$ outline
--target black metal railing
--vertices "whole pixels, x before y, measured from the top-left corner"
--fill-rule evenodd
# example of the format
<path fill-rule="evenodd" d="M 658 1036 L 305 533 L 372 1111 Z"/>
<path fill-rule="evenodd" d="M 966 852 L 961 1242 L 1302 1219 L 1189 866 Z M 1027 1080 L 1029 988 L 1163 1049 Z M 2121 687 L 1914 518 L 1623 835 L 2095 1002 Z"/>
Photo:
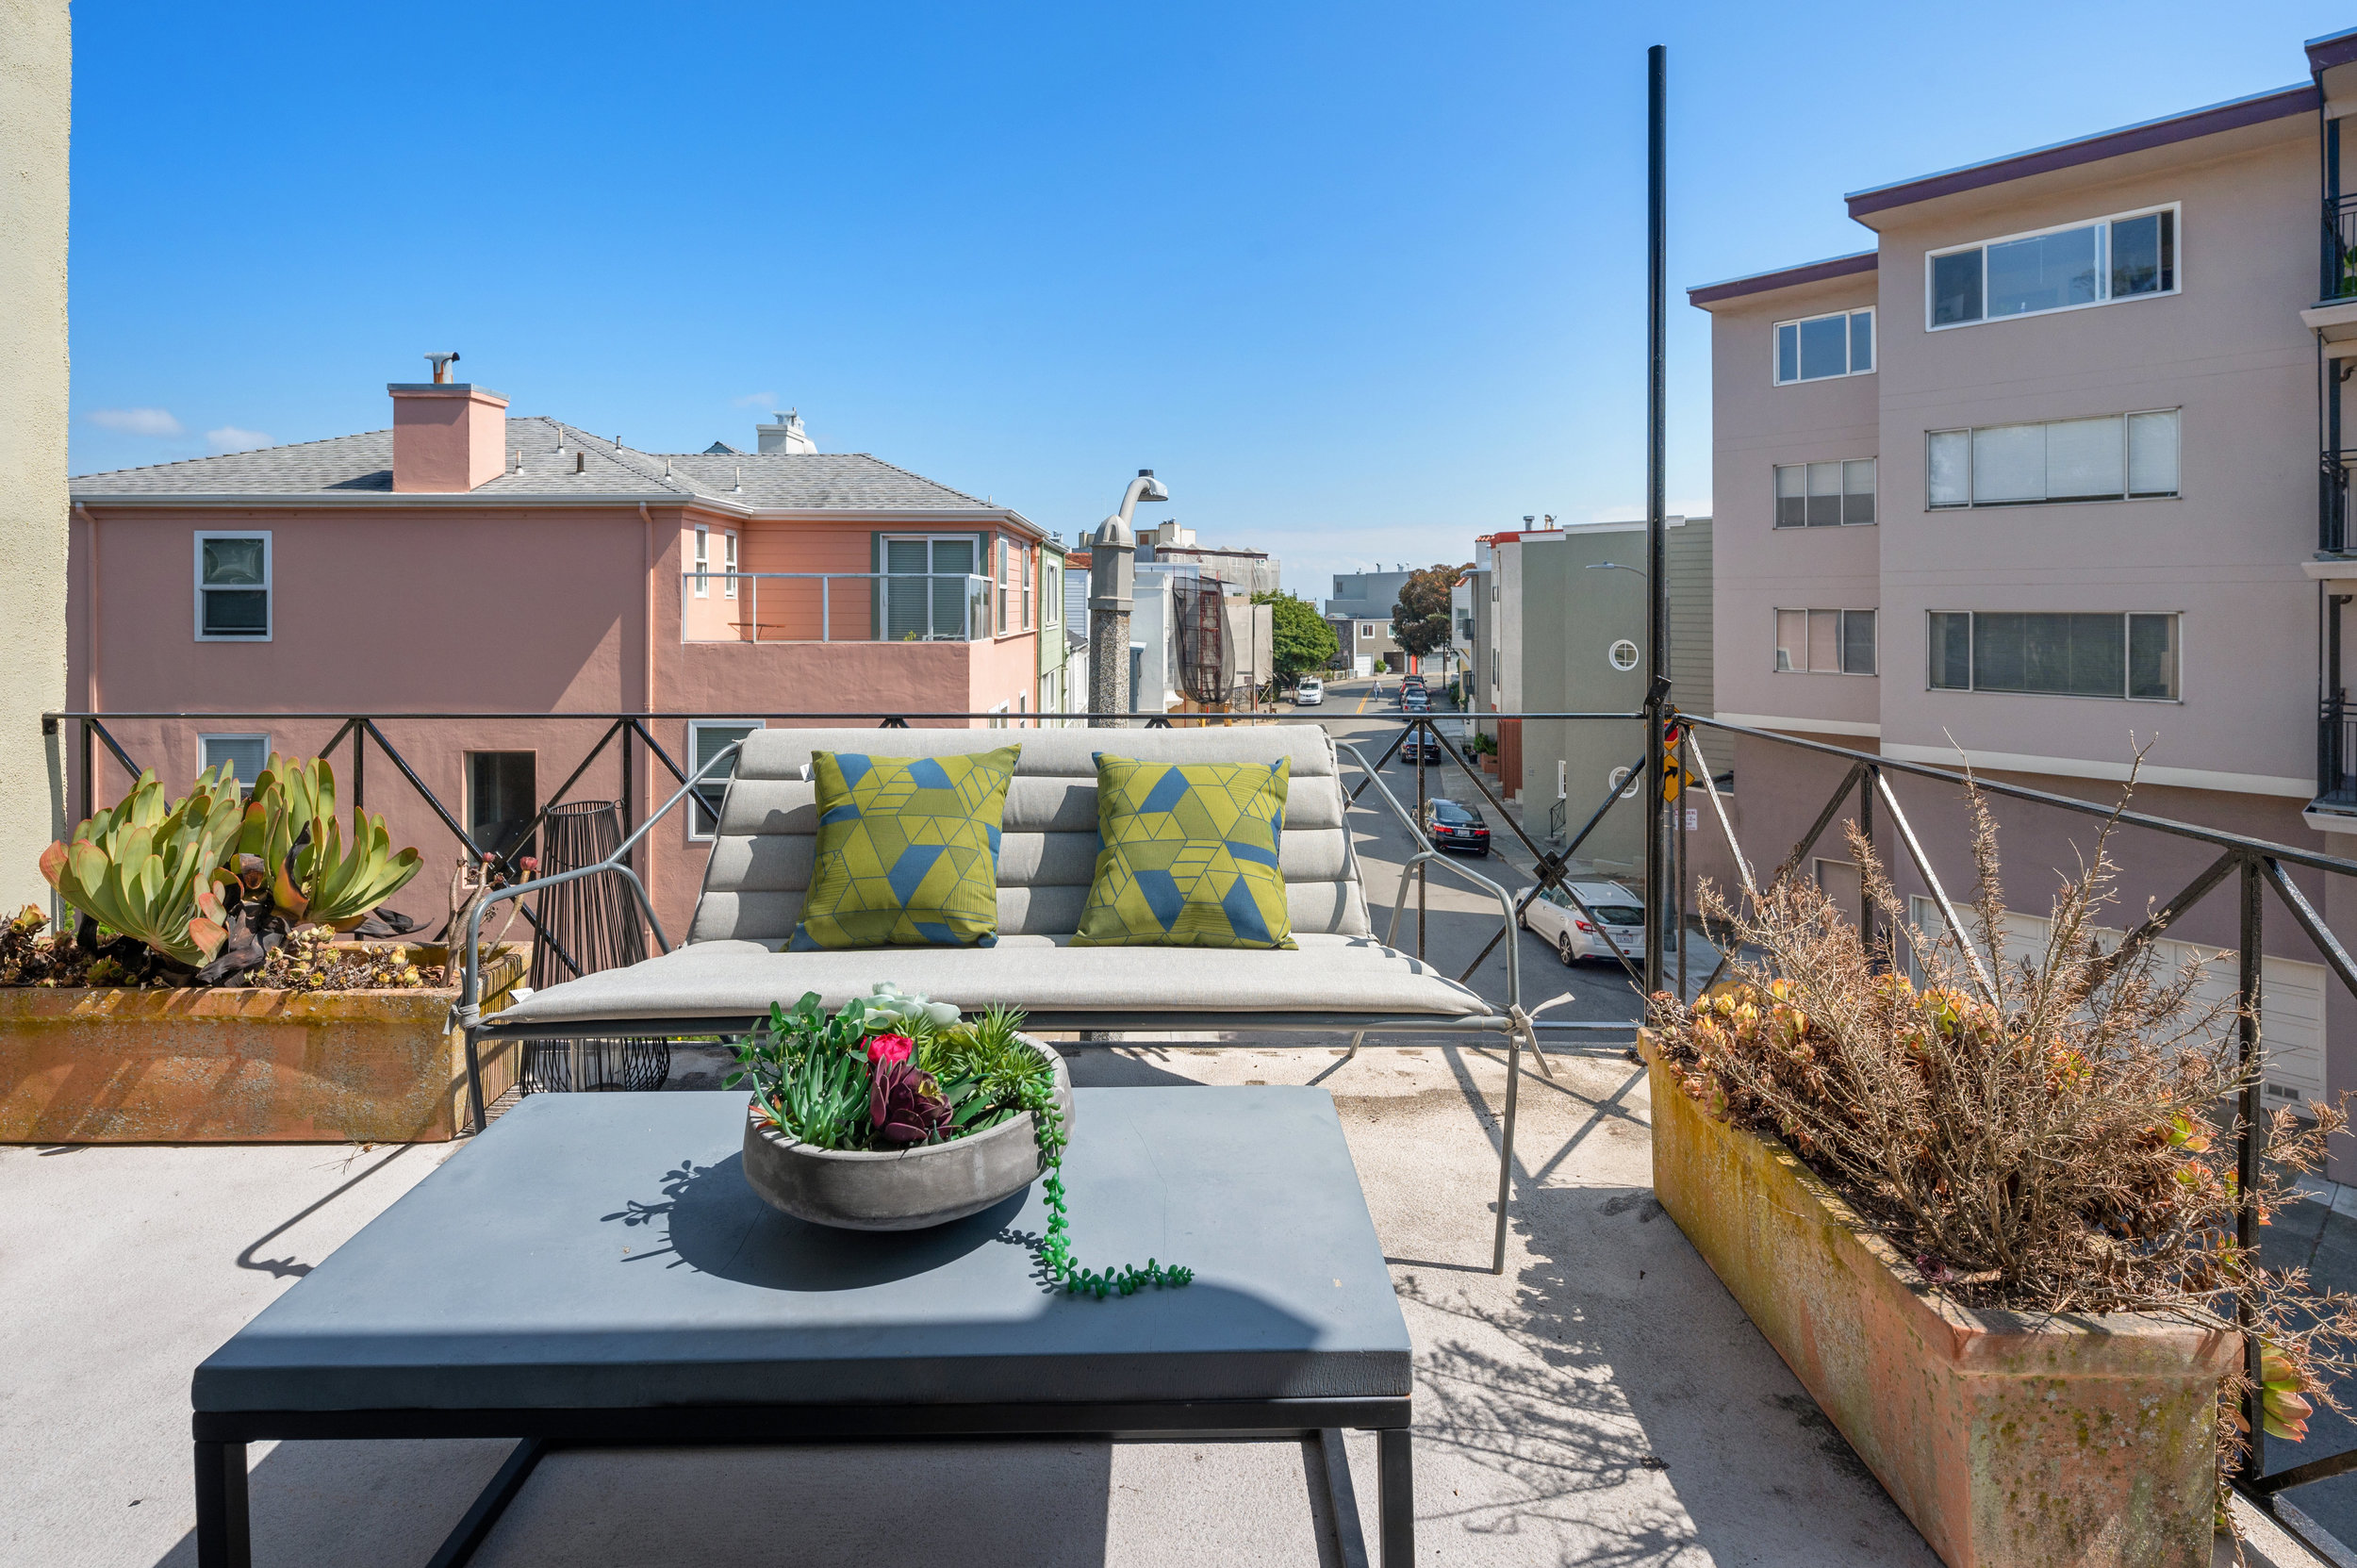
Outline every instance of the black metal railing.
<path fill-rule="evenodd" d="M 2322 208 L 2320 300 L 2329 301 L 2357 297 L 2357 194 L 2325 198 Z"/>
<path fill-rule="evenodd" d="M 1846 812 L 1871 840 L 1892 842 L 1917 871 L 1952 930 L 1962 929 L 1937 871 L 1902 805 L 1892 780 L 1916 780 L 2206 846 L 2214 857 L 2208 867 L 2120 938 L 2108 961 L 2114 965 L 2150 943 L 2214 892 L 2234 898 L 2238 939 L 2235 1037 L 2246 1074 L 2235 1134 L 2241 1190 L 2255 1195 L 2266 1112 L 2260 1070 L 2261 961 L 2269 892 L 2351 999 L 2357 1002 L 2357 963 L 2290 871 L 2357 878 L 2357 862 L 2215 828 L 2106 806 L 2097 801 L 1667 710 L 1668 734 L 1687 753 L 1689 799 L 1702 800 L 1694 817 L 1657 798 L 1678 867 L 1685 867 L 1689 819 L 1724 837 L 1745 899 L 1802 871 L 1814 847 Z M 497 867 L 503 857 L 476 843 L 383 732 L 384 722 L 426 720 L 469 724 L 566 718 L 602 725 L 601 738 L 515 842 L 528 842 L 602 751 L 618 742 L 623 764 L 620 815 L 626 827 L 638 820 L 630 783 L 636 745 L 684 785 L 687 775 L 657 741 L 651 726 L 700 718 L 904 728 L 914 724 L 1026 727 L 1088 721 L 1087 716 L 923 713 L 663 714 L 176 714 L 62 713 L 43 716 L 44 734 L 76 725 L 83 816 L 94 802 L 99 746 L 135 778 L 140 767 L 107 725 L 131 720 L 307 720 L 339 725 L 323 753 L 349 740 L 350 800 L 363 802 L 368 748 L 373 744 L 473 858 Z M 1707 729 L 1752 743 L 1814 754 L 1847 770 L 1791 851 L 1762 876 L 1744 852 L 1718 783 L 1703 757 L 1696 731 Z M 1625 782 L 1606 788 L 1583 824 L 1558 849 L 1542 849 L 1504 806 L 1469 747 L 1461 747 L 1428 715 L 1384 713 L 1352 718 L 1398 726 L 1372 768 L 1414 763 L 1418 812 L 1433 793 L 1426 767 L 1455 767 L 1533 863 L 1535 876 L 1516 913 L 1553 887 L 1580 902 L 1567 884 L 1573 857 L 1624 796 Z M 2257 1497 L 2357 1470 L 2357 1448 L 2267 1474 L 2266 1436 L 2253 1402 L 2249 1453 L 2236 1484 Z M 1635 774 L 1650 776 L 1645 711 L 1482 715 L 1483 719 L 1541 719 L 1613 725 L 1594 742 Z M 2357 801 L 2357 737 L 2347 703 L 2324 703 L 2319 733 L 2319 791 Z M 1717 966 L 1695 987 L 1667 973 L 1662 942 L 1651 943 L 1643 968 L 1619 947 L 1604 935 L 1630 985 L 1639 1015 L 1650 968 L 1663 989 L 1692 996 L 1717 982 L 1730 956 L 1722 943 Z M 1123 716 L 1147 728 L 1234 723 L 1325 723 L 1327 715 L 1182 713 Z M 1665 887 L 1675 932 L 1687 928 L 1688 875 L 1681 869 Z M 1426 941 L 1425 868 L 1417 866 L 1415 952 L 1422 957 Z M 2239 1217 L 2240 1244 L 2256 1248 L 2255 1197 Z M 1507 933 L 1503 928 L 1461 973 L 1468 983 Z M 1857 914 L 1862 931 L 1879 923 L 1863 887 Z M 1401 751 L 1410 734 L 1421 738 L 1411 759 Z M 2254 1383 L 2260 1346 L 2247 1345 Z M 1354 804 L 1372 780 L 1349 793 Z"/>
<path fill-rule="evenodd" d="M 2350 470 L 2341 454 L 2328 450 L 2319 455 L 2318 551 L 2328 554 L 2341 553 L 2352 548 Z"/>
<path fill-rule="evenodd" d="M 2322 701 L 2319 716 L 2316 805 L 2357 810 L 2357 715 L 2346 696 L 2335 696 Z"/>

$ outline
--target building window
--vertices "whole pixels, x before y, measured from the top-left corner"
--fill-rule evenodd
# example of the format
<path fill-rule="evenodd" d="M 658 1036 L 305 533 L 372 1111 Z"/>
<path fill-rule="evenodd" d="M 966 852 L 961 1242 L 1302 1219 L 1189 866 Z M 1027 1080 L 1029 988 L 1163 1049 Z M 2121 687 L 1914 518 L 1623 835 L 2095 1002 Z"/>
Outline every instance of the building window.
<path fill-rule="evenodd" d="M 1774 612 L 1776 637 L 1774 668 L 1777 672 L 1837 673 L 1870 676 L 1876 673 L 1876 611 L 1870 609 L 1779 609 Z"/>
<path fill-rule="evenodd" d="M 733 600 L 737 595 L 736 574 L 738 570 L 737 535 L 733 531 L 727 531 L 722 534 L 724 569 L 723 596 Z"/>
<path fill-rule="evenodd" d="M 2177 242 L 2178 209 L 2175 206 L 1979 242 L 1928 255 L 1926 259 L 1927 327 L 1936 330 L 2022 315 L 2046 313 L 2178 292 Z"/>
<path fill-rule="evenodd" d="M 1012 619 L 1011 559 L 1012 550 L 1008 540 L 1002 536 L 997 540 L 996 572 L 996 632 L 1003 636 L 1011 630 Z"/>
<path fill-rule="evenodd" d="M 1031 550 L 1027 546 L 1018 552 L 1018 565 L 1022 593 L 1022 630 L 1032 631 L 1034 624 L 1034 562 Z"/>
<path fill-rule="evenodd" d="M 700 525 L 693 530 L 693 596 L 697 598 L 708 598 L 709 539 L 709 528 Z"/>
<path fill-rule="evenodd" d="M 1778 322 L 1774 328 L 1774 380 L 1777 385 L 1866 373 L 1873 370 L 1873 309 L 1870 308 Z"/>
<path fill-rule="evenodd" d="M 250 793 L 253 784 L 266 766 L 271 752 L 270 738 L 266 733 L 203 734 L 198 736 L 200 772 L 226 763 L 245 793 Z"/>
<path fill-rule="evenodd" d="M 2095 697 L 2146 701 L 2175 701 L 2180 696 L 2178 616 L 2174 613 L 1944 612 L 1930 613 L 1928 684 L 1932 689 Z"/>
<path fill-rule="evenodd" d="M 1927 432 L 1927 503 L 1936 508 L 2176 497 L 2180 489 L 2180 410 L 2167 409 L 2095 418 Z"/>
<path fill-rule="evenodd" d="M 689 770 L 691 779 L 725 749 L 765 727 L 761 720 L 697 720 L 689 722 Z M 689 839 L 709 840 L 715 836 L 728 780 L 733 777 L 736 760 L 733 757 L 725 767 L 699 784 L 689 802 Z"/>
<path fill-rule="evenodd" d="M 271 577 L 271 535 L 267 533 L 236 534 L 199 532 L 195 536 L 196 640 L 272 640 Z"/>
<path fill-rule="evenodd" d="M 1042 598 L 1043 626 L 1052 629 L 1062 625 L 1062 603 L 1063 589 L 1063 569 L 1050 562 L 1045 567 Z"/>
<path fill-rule="evenodd" d="M 519 858 L 531 852 L 529 834 L 536 809 L 536 755 L 530 751 L 470 751 L 465 754 L 467 832 L 474 846 L 487 856 Z"/>
<path fill-rule="evenodd" d="M 986 585 L 975 582 L 978 540 L 971 536 L 885 536 L 880 546 L 884 577 L 882 586 L 883 636 L 888 640 L 968 640 L 988 635 L 990 609 Z"/>
<path fill-rule="evenodd" d="M 1788 528 L 1871 524 L 1875 521 L 1876 459 L 1870 458 L 1775 466 L 1774 472 L 1776 502 L 1775 527 Z"/>

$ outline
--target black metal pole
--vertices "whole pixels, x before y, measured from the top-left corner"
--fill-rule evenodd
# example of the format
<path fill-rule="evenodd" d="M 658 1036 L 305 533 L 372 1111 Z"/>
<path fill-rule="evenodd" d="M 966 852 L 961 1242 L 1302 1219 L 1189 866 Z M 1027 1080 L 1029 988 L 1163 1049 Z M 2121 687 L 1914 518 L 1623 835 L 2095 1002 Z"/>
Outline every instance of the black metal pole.
<path fill-rule="evenodd" d="M 2255 1266 L 2259 1245 L 2257 1195 L 2262 1153 L 2264 1105 L 2260 1055 L 2264 872 L 2258 856 L 2245 855 L 2240 867 L 2237 1044 L 2239 1064 L 2244 1079 L 2240 1099 L 2237 1173 L 2239 1204 L 2236 1219 L 2237 1248 L 2246 1266 Z M 2237 1301 L 2237 1318 L 2245 1328 L 2246 1374 L 2252 1386 L 2245 1403 L 2249 1445 L 2244 1467 L 2245 1479 L 2255 1480 L 2266 1473 L 2262 1378 L 2263 1346 L 2258 1336 L 2248 1331 L 2250 1319 L 2247 1303 Z"/>
<path fill-rule="evenodd" d="M 1666 604 L 1666 299 L 1665 145 L 1666 47 L 1656 44 L 1648 50 L 1648 219 L 1647 567 L 1648 694 L 1645 704 L 1645 789 L 1644 901 L 1650 936 L 1644 950 L 1644 988 L 1649 998 L 1663 988 L 1661 917 L 1667 905 L 1664 721 L 1669 690 L 1669 619 Z"/>

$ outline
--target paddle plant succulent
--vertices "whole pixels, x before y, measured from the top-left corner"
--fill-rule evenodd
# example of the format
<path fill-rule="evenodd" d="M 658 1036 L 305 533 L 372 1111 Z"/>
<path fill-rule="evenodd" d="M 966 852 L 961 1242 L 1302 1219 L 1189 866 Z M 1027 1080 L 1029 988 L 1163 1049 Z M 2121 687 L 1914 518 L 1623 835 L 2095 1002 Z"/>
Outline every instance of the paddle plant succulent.
<path fill-rule="evenodd" d="M 175 966 L 192 970 L 210 962 L 227 939 L 224 909 L 214 881 L 238 833 L 240 817 L 239 788 L 226 765 L 203 772 L 189 797 L 168 805 L 153 770 L 143 771 L 124 799 L 81 823 L 68 841 L 51 845 L 39 860 L 42 874 L 68 903 L 106 930 L 151 949 Z"/>
<path fill-rule="evenodd" d="M 74 940 L 95 960 L 89 974 L 142 982 L 221 984 L 251 972 L 296 928 L 353 931 L 416 875 L 420 860 L 416 849 L 392 851 L 384 817 L 354 810 L 350 836 L 336 817 L 334 771 L 322 758 L 299 763 L 272 754 L 247 800 L 227 763 L 205 770 L 186 798 L 168 803 L 153 770 L 144 771 L 121 802 L 97 812 L 41 857 L 41 873 L 81 916 Z M 401 919 L 377 930 L 414 929 Z"/>

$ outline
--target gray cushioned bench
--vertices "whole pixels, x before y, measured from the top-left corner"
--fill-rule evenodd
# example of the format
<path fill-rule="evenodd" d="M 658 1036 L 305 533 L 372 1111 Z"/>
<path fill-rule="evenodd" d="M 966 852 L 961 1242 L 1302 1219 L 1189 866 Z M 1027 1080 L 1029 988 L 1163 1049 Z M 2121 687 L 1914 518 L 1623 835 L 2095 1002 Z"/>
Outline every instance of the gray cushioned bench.
<path fill-rule="evenodd" d="M 885 982 L 971 1012 L 997 1002 L 1021 1008 L 1040 1030 L 1275 1030 L 1352 1033 L 1464 1032 L 1508 1035 L 1511 1047 L 1494 1263 L 1502 1267 L 1515 1089 L 1525 1037 L 1513 943 L 1508 943 L 1509 994 L 1504 1008 L 1374 935 L 1335 744 L 1322 726 L 1274 725 L 1188 730 L 762 730 L 745 738 L 726 787 L 703 885 L 684 944 L 642 963 L 552 984 L 488 1017 L 460 1013 L 473 1039 L 733 1033 L 750 1029 L 775 1000 L 789 1003 L 813 990 L 834 1008 Z M 965 754 L 1014 744 L 1022 749 L 1006 801 L 997 869 L 1000 935 L 989 949 L 902 948 L 783 952 L 813 874 L 817 815 L 808 766 L 816 750 L 901 756 Z M 1095 753 L 1101 750 L 1147 761 L 1291 763 L 1280 853 L 1295 950 L 1071 946 L 1092 881 L 1098 846 Z M 1379 795 L 1419 840 L 1419 860 L 1445 868 L 1495 894 L 1508 919 L 1511 900 L 1493 883 L 1437 856 L 1378 779 Z M 503 897 L 527 895 L 546 882 L 507 889 Z M 620 855 L 599 869 L 625 871 Z"/>

